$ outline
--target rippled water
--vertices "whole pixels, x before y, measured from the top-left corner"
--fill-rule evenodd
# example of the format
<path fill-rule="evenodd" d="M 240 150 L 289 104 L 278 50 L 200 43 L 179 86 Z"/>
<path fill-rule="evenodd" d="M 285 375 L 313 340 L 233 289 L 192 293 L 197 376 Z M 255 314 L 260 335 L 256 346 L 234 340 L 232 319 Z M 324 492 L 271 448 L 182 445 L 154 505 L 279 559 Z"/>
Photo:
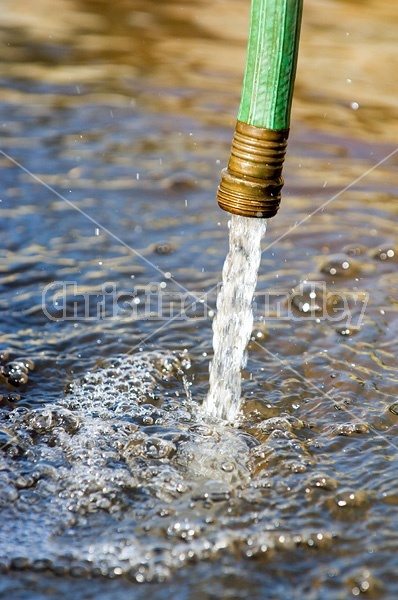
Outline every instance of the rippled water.
<path fill-rule="evenodd" d="M 395 598 L 397 586 L 397 290 L 397 81 L 391 76 L 398 19 L 394 2 L 306 1 L 283 201 L 279 215 L 268 222 L 255 297 L 255 317 L 242 384 L 242 416 L 233 426 L 204 413 L 217 286 L 228 247 L 228 215 L 219 210 L 214 199 L 221 169 L 227 162 L 240 91 L 249 5 L 241 1 L 187 2 L 65 0 L 28 2 L 22 0 L 2 6 L 1 113 L 1 346 L 0 595 L 6 599 L 113 598 L 343 598 L 361 596 Z"/>
<path fill-rule="evenodd" d="M 214 356 L 210 365 L 210 373 L 209 377 L 210 391 L 203 404 L 204 411 L 208 414 L 234 422 L 240 409 L 241 397 L 241 372 L 247 364 L 246 348 L 251 336 L 253 327 L 253 314 L 252 305 L 257 279 L 257 275 L 261 259 L 261 241 L 266 229 L 266 221 L 262 219 L 258 220 L 232 215 L 230 220 L 229 251 L 223 267 L 222 278 L 222 287 L 217 298 L 217 311 L 213 324 L 213 344 Z"/>

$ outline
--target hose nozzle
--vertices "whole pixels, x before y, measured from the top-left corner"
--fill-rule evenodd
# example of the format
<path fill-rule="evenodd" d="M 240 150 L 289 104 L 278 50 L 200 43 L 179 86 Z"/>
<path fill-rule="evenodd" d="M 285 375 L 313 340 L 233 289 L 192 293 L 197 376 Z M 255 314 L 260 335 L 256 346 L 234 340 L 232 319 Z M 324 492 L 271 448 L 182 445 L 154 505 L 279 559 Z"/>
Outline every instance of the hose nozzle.
<path fill-rule="evenodd" d="M 278 210 L 281 198 L 281 190 L 283 186 L 282 170 L 286 151 L 289 129 L 279 130 L 273 130 L 249 125 L 238 120 L 232 145 L 228 168 L 222 170 L 222 179 L 217 194 L 218 203 L 221 208 L 231 213 L 253 218 L 269 218 L 275 216 Z"/>

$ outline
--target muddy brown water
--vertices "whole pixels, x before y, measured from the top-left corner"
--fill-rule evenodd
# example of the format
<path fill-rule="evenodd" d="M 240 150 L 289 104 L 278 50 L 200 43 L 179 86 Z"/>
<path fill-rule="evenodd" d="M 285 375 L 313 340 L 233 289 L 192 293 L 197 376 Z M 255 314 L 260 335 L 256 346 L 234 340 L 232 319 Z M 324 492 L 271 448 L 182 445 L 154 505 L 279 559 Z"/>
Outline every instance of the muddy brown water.
<path fill-rule="evenodd" d="M 240 94 L 249 7 L 246 1 L 77 1 L 2 2 L 1 115 L 1 321 L 0 596 L 7 599 L 110 598 L 274 598 L 344 599 L 352 597 L 395 598 L 397 593 L 398 490 L 397 485 L 398 216 L 397 85 L 394 68 L 398 14 L 394 1 L 306 1 L 282 208 L 268 224 L 257 288 L 255 325 L 244 376 L 242 416 L 233 428 L 206 416 L 200 406 L 207 392 L 215 294 L 227 248 L 227 216 L 218 209 L 214 200 L 220 169 L 226 163 Z"/>

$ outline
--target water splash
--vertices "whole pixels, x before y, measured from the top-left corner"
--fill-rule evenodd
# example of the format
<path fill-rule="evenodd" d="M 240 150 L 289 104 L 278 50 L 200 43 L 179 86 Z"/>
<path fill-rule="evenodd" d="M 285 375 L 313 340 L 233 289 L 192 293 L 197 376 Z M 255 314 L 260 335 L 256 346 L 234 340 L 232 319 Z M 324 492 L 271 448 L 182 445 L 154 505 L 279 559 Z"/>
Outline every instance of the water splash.
<path fill-rule="evenodd" d="M 222 423 L 206 424 L 197 404 L 183 394 L 183 373 L 189 366 L 188 355 L 152 352 L 116 358 L 101 368 L 85 374 L 82 380 L 70 383 L 66 395 L 55 402 L 31 409 L 20 405 L 0 413 L 0 504 L 3 520 L 0 530 L 0 573 L 16 570 L 48 571 L 64 576 L 84 577 L 103 576 L 111 578 L 125 576 L 135 581 L 162 581 L 174 571 L 193 560 L 202 560 L 233 547 L 242 534 L 221 527 L 218 519 L 208 517 L 225 507 L 250 486 L 250 451 L 257 443 L 256 439 Z"/>
<path fill-rule="evenodd" d="M 261 240 L 265 233 L 267 222 L 263 219 L 254 219 L 233 215 L 229 223 L 230 233 L 229 243 L 230 248 L 223 267 L 223 284 L 217 300 L 217 312 L 213 326 L 213 336 L 214 358 L 210 365 L 210 391 L 204 403 L 204 409 L 208 414 L 231 421 L 235 419 L 240 407 L 241 387 L 241 371 L 246 365 L 246 347 L 251 335 L 253 323 L 252 301 L 257 281 L 257 275 L 261 257 Z"/>

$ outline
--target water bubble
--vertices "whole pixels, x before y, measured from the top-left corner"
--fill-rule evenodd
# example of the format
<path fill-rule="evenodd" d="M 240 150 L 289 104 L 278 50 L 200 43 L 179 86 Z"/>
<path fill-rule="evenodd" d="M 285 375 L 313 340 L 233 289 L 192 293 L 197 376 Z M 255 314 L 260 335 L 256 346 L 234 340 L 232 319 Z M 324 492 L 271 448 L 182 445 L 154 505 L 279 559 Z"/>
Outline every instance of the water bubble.
<path fill-rule="evenodd" d="M 357 422 L 351 423 L 345 423 L 337 425 L 332 432 L 336 435 L 347 436 L 352 436 L 358 434 L 363 434 L 369 432 L 369 426 L 367 423 Z"/>
<path fill-rule="evenodd" d="M 174 252 L 175 250 L 175 246 L 170 242 L 165 241 L 167 242 L 162 242 L 155 245 L 154 250 L 156 253 L 161 255 L 166 254 L 170 254 Z"/>
<path fill-rule="evenodd" d="M 398 248 L 394 247 L 393 244 L 385 244 L 379 247 L 378 247 L 371 252 L 372 257 L 378 260 L 383 261 L 398 261 Z"/>
<path fill-rule="evenodd" d="M 213 502 L 220 502 L 225 501 L 229 499 L 231 494 L 231 488 L 230 484 L 224 481 L 207 481 L 203 486 L 201 490 L 201 497 L 206 500 Z"/>
<path fill-rule="evenodd" d="M 393 403 L 395 404 L 390 405 L 389 410 L 391 413 L 398 416 L 398 402 Z"/>
<path fill-rule="evenodd" d="M 1 367 L 1 371 L 3 376 L 7 379 L 10 384 L 17 387 L 24 385 L 28 382 L 29 362 L 21 360 L 14 360 Z"/>
<path fill-rule="evenodd" d="M 11 503 L 15 502 L 19 496 L 18 489 L 9 481 L 7 477 L 3 477 L 0 481 L 0 507 L 4 507 Z"/>
<path fill-rule="evenodd" d="M 362 568 L 356 573 L 351 577 L 349 578 L 347 583 L 350 590 L 353 596 L 358 596 L 362 594 L 370 595 L 372 597 L 378 597 L 384 590 L 384 586 L 382 582 L 373 575 L 371 573 L 368 568 Z"/>
<path fill-rule="evenodd" d="M 338 484 L 336 480 L 330 476 L 326 474 L 322 473 L 318 473 L 311 475 L 308 481 L 308 485 L 313 488 L 323 489 L 328 491 L 336 489 Z"/>
<path fill-rule="evenodd" d="M 265 420 L 255 426 L 259 429 L 264 433 L 270 433 L 276 430 L 287 431 L 292 431 L 293 429 L 292 425 L 289 420 L 285 417 L 272 417 Z"/>
<path fill-rule="evenodd" d="M 335 504 L 340 508 L 355 508 L 364 509 L 368 506 L 369 502 L 369 495 L 365 491 L 361 490 L 346 490 L 336 493 L 334 500 Z"/>
<path fill-rule="evenodd" d="M 13 386 L 15 387 L 19 387 L 27 384 L 28 382 L 28 374 L 24 372 L 21 371 L 19 372 L 16 371 L 14 372 L 8 376 L 8 383 Z"/>
<path fill-rule="evenodd" d="M 344 324 L 336 327 L 336 332 L 345 337 L 349 337 L 359 332 L 360 331 L 360 327 L 355 325 L 348 324 Z"/>
<path fill-rule="evenodd" d="M 27 558 L 23 557 L 16 557 L 11 559 L 11 565 L 10 563 L 11 568 L 15 569 L 16 570 L 22 570 L 26 569 L 29 565 L 29 561 Z"/>
<path fill-rule="evenodd" d="M 351 257 L 344 254 L 338 254 L 330 256 L 325 260 L 323 260 L 320 266 L 320 272 L 327 274 L 334 276 L 343 277 L 353 277 L 361 273 L 361 264 Z"/>
<path fill-rule="evenodd" d="M 33 561 L 32 564 L 32 569 L 37 572 L 40 572 L 48 570 L 51 568 L 52 564 L 51 560 L 47 559 L 43 558 L 45 559 L 38 559 Z"/>
<path fill-rule="evenodd" d="M 359 244 L 352 244 L 344 247 L 343 250 L 344 253 L 350 256 L 360 256 L 366 254 L 367 250 L 366 246 Z"/>
<path fill-rule="evenodd" d="M 39 409 L 29 416 L 29 425 L 30 429 L 38 433 L 50 430 L 53 425 L 53 418 L 52 413 L 50 409 Z"/>
<path fill-rule="evenodd" d="M 224 471 L 228 472 L 232 472 L 234 469 L 234 467 L 233 463 L 226 461 L 222 463 L 221 464 L 221 469 Z"/>
<path fill-rule="evenodd" d="M 290 298 L 290 302 L 293 309 L 301 313 L 301 318 L 314 319 L 317 323 L 322 319 L 341 320 L 346 313 L 347 309 L 346 297 L 340 293 L 333 293 L 326 288 L 325 282 L 308 281 L 304 281 L 294 288 Z"/>
<path fill-rule="evenodd" d="M 196 178 L 192 175 L 184 171 L 178 171 L 165 178 L 162 181 L 162 185 L 166 188 L 172 190 L 184 192 L 185 191 L 196 187 L 198 182 Z"/>
<path fill-rule="evenodd" d="M 266 340 L 269 336 L 269 332 L 262 323 L 257 322 L 254 327 L 252 331 L 251 338 L 250 338 L 252 342 L 255 341 L 261 342 Z"/>
<path fill-rule="evenodd" d="M 189 428 L 190 431 L 198 435 L 203 436 L 211 436 L 213 435 L 213 431 L 208 425 L 204 424 L 195 424 Z"/>
<path fill-rule="evenodd" d="M 308 466 L 303 462 L 295 461 L 297 460 L 293 460 L 291 461 L 287 461 L 286 460 L 285 465 L 289 471 L 290 470 L 293 473 L 303 473 L 307 471 L 308 470 Z"/>
<path fill-rule="evenodd" d="M 13 361 L 19 364 L 20 364 L 28 371 L 34 370 L 35 366 L 34 362 L 32 359 L 28 358 L 18 358 Z"/>
<path fill-rule="evenodd" d="M 326 287 L 322 282 L 308 281 L 304 281 L 294 288 L 290 298 L 292 305 L 302 313 L 307 314 L 320 313 L 324 310 L 326 299 Z"/>
<path fill-rule="evenodd" d="M 179 520 L 170 525 L 167 530 L 167 537 L 177 537 L 186 541 L 192 540 L 200 534 L 201 528 L 200 523 L 193 521 L 194 520 L 187 517 L 182 520 Z"/>
<path fill-rule="evenodd" d="M 2 365 L 9 361 L 9 352 L 7 351 L 3 351 L 1 352 L 0 353 L 0 365 Z"/>
<path fill-rule="evenodd" d="M 151 437 L 145 440 L 141 446 L 141 452 L 143 456 L 150 458 L 164 458 L 169 457 L 177 450 L 174 444 L 163 439 L 154 437 Z"/>

